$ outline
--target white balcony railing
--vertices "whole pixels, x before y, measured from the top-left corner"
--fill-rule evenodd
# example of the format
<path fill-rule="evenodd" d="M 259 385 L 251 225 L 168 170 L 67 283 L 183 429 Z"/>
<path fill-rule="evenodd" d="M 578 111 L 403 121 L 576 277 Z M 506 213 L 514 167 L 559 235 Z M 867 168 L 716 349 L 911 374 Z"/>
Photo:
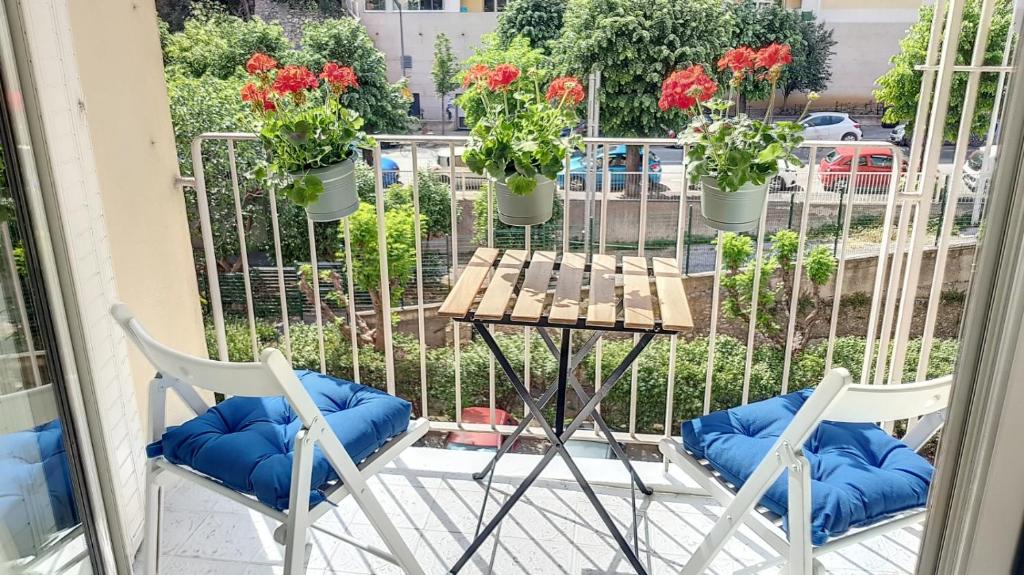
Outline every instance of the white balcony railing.
<path fill-rule="evenodd" d="M 812 246 L 827 246 L 838 262 L 821 311 L 827 315 L 824 368 L 834 364 L 845 287 L 855 261 L 858 277 L 868 273 L 869 297 L 860 380 L 871 384 L 896 383 L 903 381 L 903 354 L 912 330 L 900 320 L 917 304 L 917 278 L 907 272 L 918 269 L 925 250 L 934 250 L 935 267 L 925 324 L 914 329 L 921 334 L 921 361 L 927 362 L 934 335 L 947 258 L 952 246 L 974 242 L 970 235 L 952 224 L 964 204 L 957 178 L 943 177 L 932 183 L 940 193 L 922 193 L 923 185 L 903 192 L 902 150 L 885 142 L 805 142 L 800 151 L 807 160 L 795 189 L 772 194 L 755 235 L 750 302 L 739 302 L 749 320 L 740 340 L 745 343 L 741 390 L 736 400 L 717 398 L 713 377 L 723 324 L 722 302 L 725 297 L 722 242 L 697 244 L 692 238 L 709 233 L 702 223 L 696 193 L 688 186 L 685 162 L 661 162 L 656 179 L 651 162 L 644 161 L 640 173 L 622 175 L 624 184 L 634 177 L 635 197 L 620 200 L 610 161 L 582 171 L 582 179 L 568 178 L 570 191 L 559 193 L 562 215 L 557 250 L 596 253 L 669 252 L 688 270 L 697 251 L 714 255 L 713 267 L 693 265 L 693 277 L 712 275 L 709 298 L 702 292 L 690 292 L 699 331 L 706 329 L 708 345 L 701 409 L 705 413 L 726 403 L 749 402 L 759 334 L 758 309 L 763 300 L 761 275 L 770 245 L 769 229 L 789 228 L 796 232 L 799 243 L 791 279 L 777 295 L 788 302 L 778 335 L 784 341 L 778 388 L 772 393 L 787 393 L 794 374 L 794 349 L 803 344 L 797 326 L 808 292 L 805 255 Z M 376 227 L 380 273 L 382 318 L 401 312 L 416 342 L 418 371 L 396 374 L 395 329 L 388 320 L 378 327 L 383 335 L 383 387 L 392 394 L 401 388 L 417 406 L 419 416 L 431 417 L 440 429 L 510 432 L 514 426 L 463 422 L 464 394 L 462 352 L 467 340 L 458 323 L 447 322 L 445 344 L 452 346 L 451 382 L 432 381 L 428 325 L 439 321 L 432 313 L 476 245 L 459 222 L 465 204 L 473 195 L 491 192 L 452 160 L 441 173 L 451 185 L 451 228 L 447 237 L 424 241 L 420 221 L 420 174 L 427 151 L 441 149 L 454 159 L 463 136 L 378 136 L 374 151 Z M 198 136 L 192 144 L 193 178 L 183 179 L 184 186 L 194 188 L 202 259 L 217 357 L 228 359 L 229 346 L 215 239 L 215 224 L 236 230 L 245 313 L 233 312 L 247 324 L 252 355 L 257 358 L 260 345 L 252 280 L 256 271 L 269 272 L 276 281 L 277 328 L 284 353 L 292 358 L 294 318 L 304 315 L 289 298 L 290 280 L 282 250 L 282 224 L 274 191 L 267 189 L 263 201 L 269 209 L 273 263 L 254 271 L 247 248 L 240 178 L 248 167 L 239 166 L 237 147 L 257 137 L 242 133 L 214 133 Z M 393 155 L 407 161 L 400 176 L 411 183 L 416 259 L 414 289 L 396 309 L 392 309 L 385 213 L 384 175 L 381 171 L 382 144 L 401 146 Z M 678 427 L 674 399 L 679 336 L 672 336 L 668 344 L 664 407 L 659 426 L 637 425 L 641 360 L 632 367 L 628 404 L 615 407 L 627 415 L 617 431 L 618 441 L 651 444 Z M 334 374 L 360 380 L 367 376 L 357 327 L 367 308 L 354 281 L 351 230 L 346 220 L 340 230 L 344 251 L 338 258 L 344 277 L 336 276 L 335 293 L 342 294 L 338 316 L 347 325 L 352 373 Z M 892 172 L 859 175 L 856 160 L 851 173 L 840 175 L 841 185 L 819 175 L 817 162 L 835 146 L 892 150 Z M 312 222 L 307 221 L 313 323 L 317 340 L 316 368 L 327 371 L 320 252 Z M 645 160 L 655 148 L 675 144 L 667 139 L 587 138 L 588 158 L 620 144 L 640 146 Z M 450 268 L 432 292 L 425 289 L 424 258 L 428 243 L 435 247 L 431 261 L 444 254 Z M 234 203 L 234 222 L 214 222 L 209 208 L 212 194 L 230 194 Z M 208 181 L 204 168 L 204 153 L 227 150 L 225 181 Z M 856 211 L 874 214 L 873 241 L 857 241 Z M 532 340 L 540 340 L 528 327 L 522 329 L 524 380 L 530 386 Z M 431 405 L 431 385 L 454 385 L 453 407 Z M 939 231 L 931 245 L 911 245 L 912 229 L 930 224 Z M 490 359 L 486 398 L 494 422 L 497 405 L 494 359 Z M 483 243 L 496 244 L 493 210 L 487 209 Z M 534 240 L 530 228 L 523 228 L 518 239 L 501 238 L 529 251 Z M 623 246 L 623 220 L 635 221 L 635 245 Z M 594 356 L 594 380 L 600 380 L 604 351 L 599 343 Z M 566 170 L 575 176 L 577 163 L 566 157 Z M 651 234 L 668 240 L 651 242 Z M 780 283 L 767 284 L 775 293 Z"/>

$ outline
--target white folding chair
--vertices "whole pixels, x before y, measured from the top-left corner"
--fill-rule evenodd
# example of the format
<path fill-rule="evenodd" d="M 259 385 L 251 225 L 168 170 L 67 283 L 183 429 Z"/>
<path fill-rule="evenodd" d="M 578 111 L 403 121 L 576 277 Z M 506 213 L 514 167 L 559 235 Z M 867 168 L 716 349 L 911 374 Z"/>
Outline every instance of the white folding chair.
<path fill-rule="evenodd" d="M 869 526 L 856 529 L 816 547 L 812 545 L 811 468 L 802 450 L 805 443 L 823 421 L 842 423 L 878 423 L 921 417 L 901 441 L 917 452 L 942 426 L 953 376 L 921 382 L 896 385 L 855 385 L 846 369 L 831 370 L 806 400 L 760 463 L 737 491 L 714 470 L 708 461 L 698 458 L 674 438 L 663 438 L 659 445 L 667 464 L 676 464 L 727 508 L 681 572 L 685 575 L 697 575 L 704 572 L 741 525 L 746 525 L 776 551 L 780 556 L 744 569 L 741 573 L 755 573 L 787 563 L 789 575 L 824 572 L 818 557 L 824 554 L 924 520 L 925 510 L 921 508 L 900 513 Z M 757 507 L 766 493 L 783 471 L 788 472 L 788 539 L 778 518 Z"/>
<path fill-rule="evenodd" d="M 209 409 L 195 389 L 199 388 L 222 394 L 255 397 L 283 396 L 303 424 L 295 437 L 288 509 L 280 511 L 191 469 L 173 464 L 161 456 L 150 458 L 147 475 L 146 530 L 144 545 L 146 571 L 155 575 L 158 571 L 161 503 L 161 476 L 165 474 L 197 483 L 282 523 L 275 533 L 275 540 L 285 545 L 284 574 L 295 575 L 305 572 L 307 529 L 316 529 L 397 565 L 409 574 L 423 575 L 424 571 L 368 486 L 366 481 L 429 430 L 427 419 L 413 420 L 408 428 L 362 462 L 353 461 L 280 351 L 267 348 L 256 363 L 219 362 L 190 356 L 164 346 L 150 337 L 124 304 L 115 304 L 111 311 L 131 339 L 159 371 L 150 386 L 149 399 L 152 441 L 159 441 L 165 433 L 165 411 L 166 391 L 173 390 L 198 417 Z M 383 540 L 387 551 L 314 525 L 317 520 L 350 494 Z M 340 480 L 322 491 L 326 500 L 310 508 L 311 479 L 314 448 L 318 445 Z"/>

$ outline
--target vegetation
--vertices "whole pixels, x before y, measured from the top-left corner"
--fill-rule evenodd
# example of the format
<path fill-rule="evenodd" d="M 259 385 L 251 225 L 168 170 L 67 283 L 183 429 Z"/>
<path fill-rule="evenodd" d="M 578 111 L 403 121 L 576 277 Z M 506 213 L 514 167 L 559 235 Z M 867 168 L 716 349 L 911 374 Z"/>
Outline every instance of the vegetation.
<path fill-rule="evenodd" d="M 539 82 L 545 82 L 554 76 L 550 59 L 540 50 L 531 46 L 528 39 L 521 37 L 515 38 L 505 46 L 495 34 L 483 36 L 481 44 L 463 64 L 463 70 L 459 77 L 464 86 L 468 86 L 466 77 L 474 66 L 482 65 L 491 68 L 501 64 L 511 64 L 522 70 L 533 70 Z M 485 107 L 482 94 L 477 93 L 475 97 L 464 93 L 458 101 L 465 114 L 467 125 L 474 126 L 485 115 Z"/>
<path fill-rule="evenodd" d="M 497 35 L 503 45 L 507 45 L 517 37 L 523 37 L 529 40 L 531 46 L 547 51 L 549 44 L 556 40 L 561 34 L 564 14 L 566 7 L 566 0 L 509 0 L 498 21 Z"/>
<path fill-rule="evenodd" d="M 428 350 L 426 383 L 420 380 L 418 346 L 414 338 L 395 333 L 396 392 L 414 403 L 416 412 L 421 414 L 420 385 L 426 384 L 431 419 L 455 420 L 454 355 L 450 346 Z M 637 430 L 642 433 L 663 433 L 668 374 L 669 338 L 656 338 L 638 359 Z M 673 416 L 678 421 L 702 415 L 708 352 L 708 338 L 701 337 L 679 342 L 676 355 Z M 720 336 L 716 339 L 716 356 L 713 374 L 712 411 L 738 405 L 742 396 L 746 350 L 744 344 L 732 337 Z M 479 339 L 461 345 L 461 372 L 463 407 L 488 404 L 490 351 Z M 782 390 L 783 350 L 773 345 L 757 345 L 751 369 L 749 400 L 755 401 L 778 395 Z M 788 391 L 815 386 L 824 374 L 825 342 L 816 343 L 794 354 Z M 291 326 L 292 358 L 296 368 L 320 369 L 315 326 L 299 324 Z M 352 349 L 339 330 L 326 329 L 325 352 L 328 374 L 352 378 Z M 557 375 L 554 360 L 538 336 L 531 337 L 531 388 L 542 389 L 554 383 Z M 600 409 L 612 428 L 627 429 L 631 394 L 628 378 L 614 387 Z M 836 340 L 832 364 L 848 368 L 856 381 L 860 377 L 866 342 L 863 337 L 844 337 Z M 359 348 L 360 379 L 364 384 L 385 388 L 384 354 L 372 348 Z M 929 359 L 928 378 L 952 373 L 958 346 L 954 340 L 935 340 Z M 242 321 L 227 322 L 228 353 L 233 360 L 249 360 L 252 355 L 248 326 Z M 523 368 L 524 339 L 521 333 L 494 335 L 515 369 Z M 611 339 L 604 343 L 602 373 L 606 373 L 630 351 L 632 339 Z M 499 370 L 497 374 L 496 407 L 517 413 L 522 403 Z M 904 371 L 905 382 L 914 378 L 920 350 L 920 339 L 909 342 Z M 260 347 L 284 345 L 273 326 L 259 325 Z M 595 366 L 592 354 L 575 373 L 582 382 L 593 382 Z M 217 353 L 212 328 L 206 334 L 212 355 Z"/>
<path fill-rule="evenodd" d="M 434 60 L 432 70 L 432 78 L 434 83 L 435 91 L 439 97 L 441 102 L 442 134 L 444 134 L 447 124 L 444 120 L 446 113 L 446 97 L 459 86 L 456 80 L 457 70 L 457 61 L 452 50 L 450 39 L 443 33 L 438 33 L 435 38 L 434 51 Z"/>
<path fill-rule="evenodd" d="M 915 68 L 925 63 L 934 7 L 929 5 L 920 7 L 919 19 L 909 30 L 906 36 L 900 43 L 900 52 L 890 59 L 891 68 L 875 82 L 881 87 L 874 92 L 876 100 L 887 106 L 883 121 L 907 124 L 907 130 L 912 129 L 921 89 L 922 72 Z M 984 58 L 984 65 L 1000 65 L 1009 29 L 1013 20 L 1013 3 L 1006 0 L 996 0 L 995 7 Z M 996 94 L 998 78 L 996 74 L 982 74 L 978 91 L 978 98 L 971 124 L 971 134 L 978 137 L 984 136 L 989 127 Z M 965 6 L 956 59 L 957 63 L 967 64 L 971 61 L 979 23 L 981 0 L 968 0 Z M 966 74 L 955 74 L 944 129 L 944 139 L 955 140 L 962 116 L 968 78 Z"/>

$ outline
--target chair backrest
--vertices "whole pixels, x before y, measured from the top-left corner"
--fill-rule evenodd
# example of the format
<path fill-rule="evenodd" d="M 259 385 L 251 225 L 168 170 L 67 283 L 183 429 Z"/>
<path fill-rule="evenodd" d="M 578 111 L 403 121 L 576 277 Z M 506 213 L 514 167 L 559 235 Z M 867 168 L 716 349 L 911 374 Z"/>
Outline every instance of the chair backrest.
<path fill-rule="evenodd" d="M 278 396 L 286 395 L 295 408 L 299 407 L 296 403 L 304 404 L 299 416 L 315 417 L 318 411 L 280 351 L 270 348 L 261 353 L 260 362 L 237 363 L 216 361 L 192 356 L 172 349 L 155 340 L 141 325 L 126 305 L 118 303 L 111 307 L 111 313 L 125 330 L 129 337 L 163 377 L 169 377 L 191 386 L 223 394 L 255 397 Z M 310 405 L 316 411 L 308 412 Z M 298 396 L 304 396 L 305 402 Z"/>

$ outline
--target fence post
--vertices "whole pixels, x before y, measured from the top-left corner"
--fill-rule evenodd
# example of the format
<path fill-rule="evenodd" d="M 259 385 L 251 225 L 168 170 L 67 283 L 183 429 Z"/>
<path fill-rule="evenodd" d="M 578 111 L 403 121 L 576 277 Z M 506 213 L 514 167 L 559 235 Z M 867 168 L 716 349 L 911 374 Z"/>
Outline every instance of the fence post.
<path fill-rule="evenodd" d="M 686 258 L 684 275 L 689 275 L 690 263 L 690 257 L 692 242 L 693 216 L 693 208 L 689 203 L 687 198 L 686 206 L 687 204 L 687 229 L 684 237 Z M 683 193 L 685 194 L 686 190 L 684 189 Z"/>
<path fill-rule="evenodd" d="M 938 246 L 940 238 L 942 234 L 942 230 L 944 223 L 944 214 L 946 205 L 948 198 L 947 198 L 949 187 L 948 183 L 944 184 L 939 197 L 940 201 L 939 209 L 938 224 L 934 242 L 934 246 Z M 956 211 L 954 208 L 953 216 L 955 224 L 956 215 Z"/>
<path fill-rule="evenodd" d="M 790 202 L 788 220 L 787 229 L 792 230 L 793 226 L 793 220 L 795 200 L 795 192 L 791 190 L 790 195 Z"/>
<path fill-rule="evenodd" d="M 842 229 L 844 203 L 845 193 L 849 190 L 845 189 L 839 189 L 840 197 L 839 207 L 837 213 L 837 218 L 835 235 L 834 239 L 833 254 L 834 257 L 838 255 L 838 242 Z"/>

